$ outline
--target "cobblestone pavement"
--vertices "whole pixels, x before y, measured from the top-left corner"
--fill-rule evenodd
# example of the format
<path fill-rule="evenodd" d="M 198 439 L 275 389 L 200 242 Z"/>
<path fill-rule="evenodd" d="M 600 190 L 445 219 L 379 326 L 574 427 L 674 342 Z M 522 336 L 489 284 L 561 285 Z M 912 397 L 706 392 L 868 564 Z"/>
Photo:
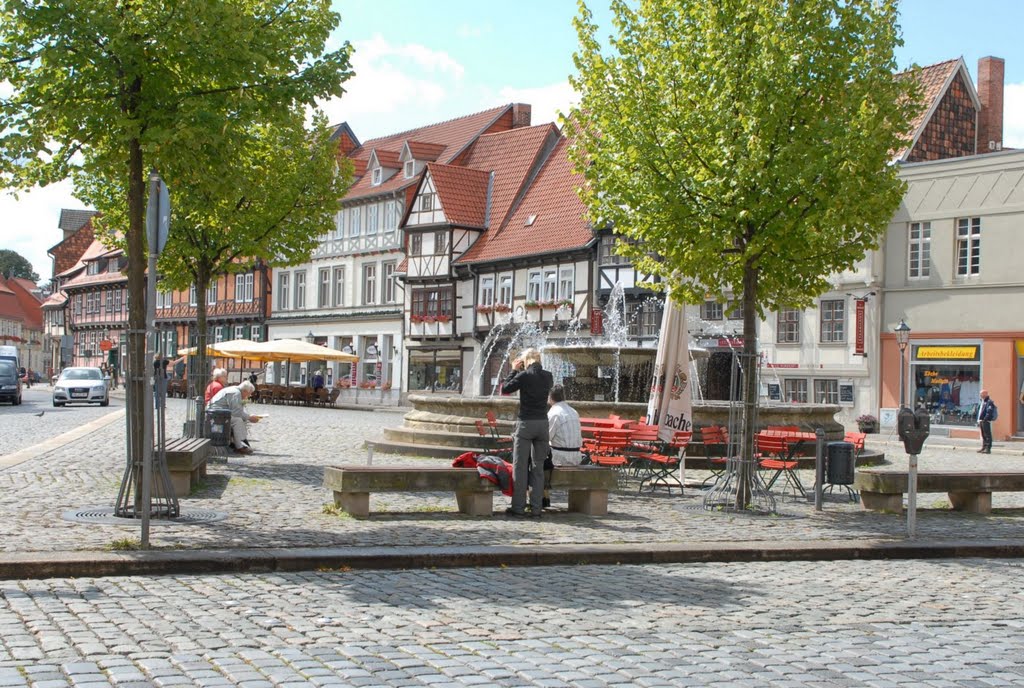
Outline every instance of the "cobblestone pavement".
<path fill-rule="evenodd" d="M 0 583 L 0 686 L 64 687 L 221 686 L 688 686 L 999 686 L 1024 685 L 1024 599 L 1020 586 L 1024 565 L 1018 561 L 955 560 L 823 564 L 811 562 L 377 572 L 338 571 L 292 574 L 63 579 Z"/>
<path fill-rule="evenodd" d="M 58 408 L 52 406 L 52 386 L 38 384 L 23 390 L 23 402 L 21 406 L 0 405 L 0 456 L 13 453 L 73 429 L 78 426 L 100 418 L 125 405 L 122 398 L 112 397 L 109 408 L 96 405 L 75 405 Z"/>
<path fill-rule="evenodd" d="M 597 518 L 564 512 L 565 494 L 554 493 L 556 509 L 539 522 L 473 518 L 458 514 L 453 494 L 382 494 L 371 497 L 372 518 L 360 521 L 330 511 L 331 494 L 321 486 L 324 465 L 366 462 L 365 440 L 379 439 L 383 428 L 401 424 L 402 412 L 328 409 L 281 406 L 256 407 L 271 416 L 253 428 L 254 457 L 232 457 L 212 464 L 204 485 L 182 502 L 183 510 L 213 510 L 229 514 L 227 520 L 201 525 L 154 523 L 150 541 L 157 548 L 232 548 L 333 546 L 550 544 L 686 543 L 839 540 L 904 538 L 905 521 L 898 516 L 860 511 L 860 507 L 835 497 L 817 514 L 808 503 L 782 499 L 776 518 L 703 512 L 699 493 L 637 495 L 635 482 L 629 482 L 611 496 L 609 517 Z M 138 536 L 138 526 L 81 524 L 61 519 L 62 512 L 89 506 L 113 505 L 124 470 L 124 427 L 117 421 L 65 446 L 0 471 L 0 552 L 45 552 L 104 549 L 117 540 Z M 918 536 L 923 539 L 994 539 L 1023 537 L 1024 494 L 995 493 L 993 515 L 982 516 L 950 512 L 946 494 L 919 496 Z M 1024 457 L 994 454 L 986 456 L 935 444 L 922 455 L 921 468 L 990 466 L 1024 468 Z M 20 436 L 50 417 L 19 413 L 2 423 L 4 436 Z M 70 429 L 91 410 L 77 409 L 56 415 L 53 433 Z M 446 465 L 448 461 L 377 455 L 374 463 Z M 170 400 L 168 428 L 179 429 L 185 412 L 184 400 Z M 508 500 L 496 492 L 495 511 L 503 510 Z M 806 470 L 802 479 L 809 485 L 814 477 Z"/>

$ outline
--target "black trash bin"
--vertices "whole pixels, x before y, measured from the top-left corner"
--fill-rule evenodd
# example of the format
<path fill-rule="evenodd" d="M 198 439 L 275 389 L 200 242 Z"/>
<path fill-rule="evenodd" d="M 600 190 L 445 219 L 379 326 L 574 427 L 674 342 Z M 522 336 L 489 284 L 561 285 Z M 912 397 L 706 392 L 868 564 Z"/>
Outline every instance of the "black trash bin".
<path fill-rule="evenodd" d="M 231 412 L 227 410 L 214 409 L 207 411 L 208 433 L 212 446 L 219 447 L 226 447 L 229 443 L 231 428 L 230 424 L 231 418 Z"/>
<path fill-rule="evenodd" d="M 828 443 L 826 448 L 825 485 L 829 485 L 829 492 L 835 486 L 840 486 L 845 488 L 849 494 L 851 500 L 856 500 L 856 494 L 851 487 L 855 480 L 855 446 L 849 442 L 838 441 Z"/>

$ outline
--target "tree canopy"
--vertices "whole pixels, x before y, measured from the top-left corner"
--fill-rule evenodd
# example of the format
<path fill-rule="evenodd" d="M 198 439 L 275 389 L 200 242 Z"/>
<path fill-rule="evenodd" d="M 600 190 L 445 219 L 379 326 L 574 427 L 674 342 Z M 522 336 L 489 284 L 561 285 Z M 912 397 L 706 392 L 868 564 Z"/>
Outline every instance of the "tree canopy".
<path fill-rule="evenodd" d="M 693 303 L 743 293 L 744 279 L 755 275 L 756 292 L 746 294 L 759 312 L 784 306 L 804 306 L 827 288 L 827 275 L 849 268 L 875 245 L 904 192 L 891 158 L 904 143 L 917 106 L 913 79 L 895 78 L 894 48 L 900 44 L 895 0 L 641 0 L 639 4 L 613 1 L 615 33 L 606 51 L 583 1 L 576 23 L 580 46 L 575 58 L 579 74 L 571 80 L 582 99 L 573 113 L 576 163 L 588 182 L 583 192 L 593 220 L 637 241 L 622 247 L 645 272 L 662 276 L 677 295 Z"/>
<path fill-rule="evenodd" d="M 15 251 L 8 249 L 0 249 L 0 274 L 5 278 L 22 278 L 30 280 L 38 283 L 39 275 L 33 271 L 33 266 L 27 259 Z"/>

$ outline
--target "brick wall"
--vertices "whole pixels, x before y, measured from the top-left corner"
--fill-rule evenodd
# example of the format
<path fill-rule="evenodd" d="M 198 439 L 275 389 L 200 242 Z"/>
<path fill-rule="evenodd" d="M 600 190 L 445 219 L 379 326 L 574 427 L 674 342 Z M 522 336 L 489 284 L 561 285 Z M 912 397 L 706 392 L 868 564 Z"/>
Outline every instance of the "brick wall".
<path fill-rule="evenodd" d="M 977 144 L 979 153 L 1002 149 L 1003 127 L 1003 108 L 1004 60 L 996 57 L 983 57 L 978 62 L 978 95 L 982 105 L 978 118 L 978 131 Z"/>
<path fill-rule="evenodd" d="M 930 119 L 923 132 L 907 158 L 908 162 L 916 162 L 965 156 L 975 154 L 977 112 L 962 75 L 958 73 Z"/>
<path fill-rule="evenodd" d="M 92 243 L 94 239 L 94 232 L 91 221 L 87 221 L 82 227 L 69 237 L 49 250 L 54 260 L 53 270 L 54 276 L 73 267 Z"/>

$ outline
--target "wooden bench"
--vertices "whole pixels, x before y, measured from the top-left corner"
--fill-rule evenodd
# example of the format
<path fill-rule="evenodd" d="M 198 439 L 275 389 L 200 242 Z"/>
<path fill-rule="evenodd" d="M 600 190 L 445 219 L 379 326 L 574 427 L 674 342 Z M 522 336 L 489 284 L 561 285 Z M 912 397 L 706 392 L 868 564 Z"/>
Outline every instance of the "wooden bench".
<path fill-rule="evenodd" d="M 380 492 L 455 492 L 459 511 L 472 516 L 490 516 L 493 512 L 493 492 L 498 486 L 481 477 L 475 468 L 375 466 L 352 466 L 325 467 L 324 486 L 334 492 L 334 504 L 353 516 L 362 518 L 369 517 L 369 494 Z M 577 467 L 559 467 L 552 471 L 551 488 L 568 490 L 569 511 L 598 516 L 607 514 L 608 492 L 617 486 L 614 471 L 598 467 L 581 466 Z"/>
<path fill-rule="evenodd" d="M 167 465 L 175 495 L 180 498 L 188 495 L 201 478 L 206 476 L 206 465 L 211 446 L 210 440 L 203 438 L 180 438 L 166 442 L 165 448 Z"/>
<path fill-rule="evenodd" d="M 994 491 L 1024 492 L 1024 471 L 918 471 L 917 493 L 946 492 L 954 509 L 981 514 L 991 513 L 991 496 Z M 903 508 L 903 494 L 908 491 L 908 473 L 875 469 L 859 469 L 855 478 L 855 486 L 860 493 L 862 504 L 865 509 L 893 512 L 901 512 Z"/>

